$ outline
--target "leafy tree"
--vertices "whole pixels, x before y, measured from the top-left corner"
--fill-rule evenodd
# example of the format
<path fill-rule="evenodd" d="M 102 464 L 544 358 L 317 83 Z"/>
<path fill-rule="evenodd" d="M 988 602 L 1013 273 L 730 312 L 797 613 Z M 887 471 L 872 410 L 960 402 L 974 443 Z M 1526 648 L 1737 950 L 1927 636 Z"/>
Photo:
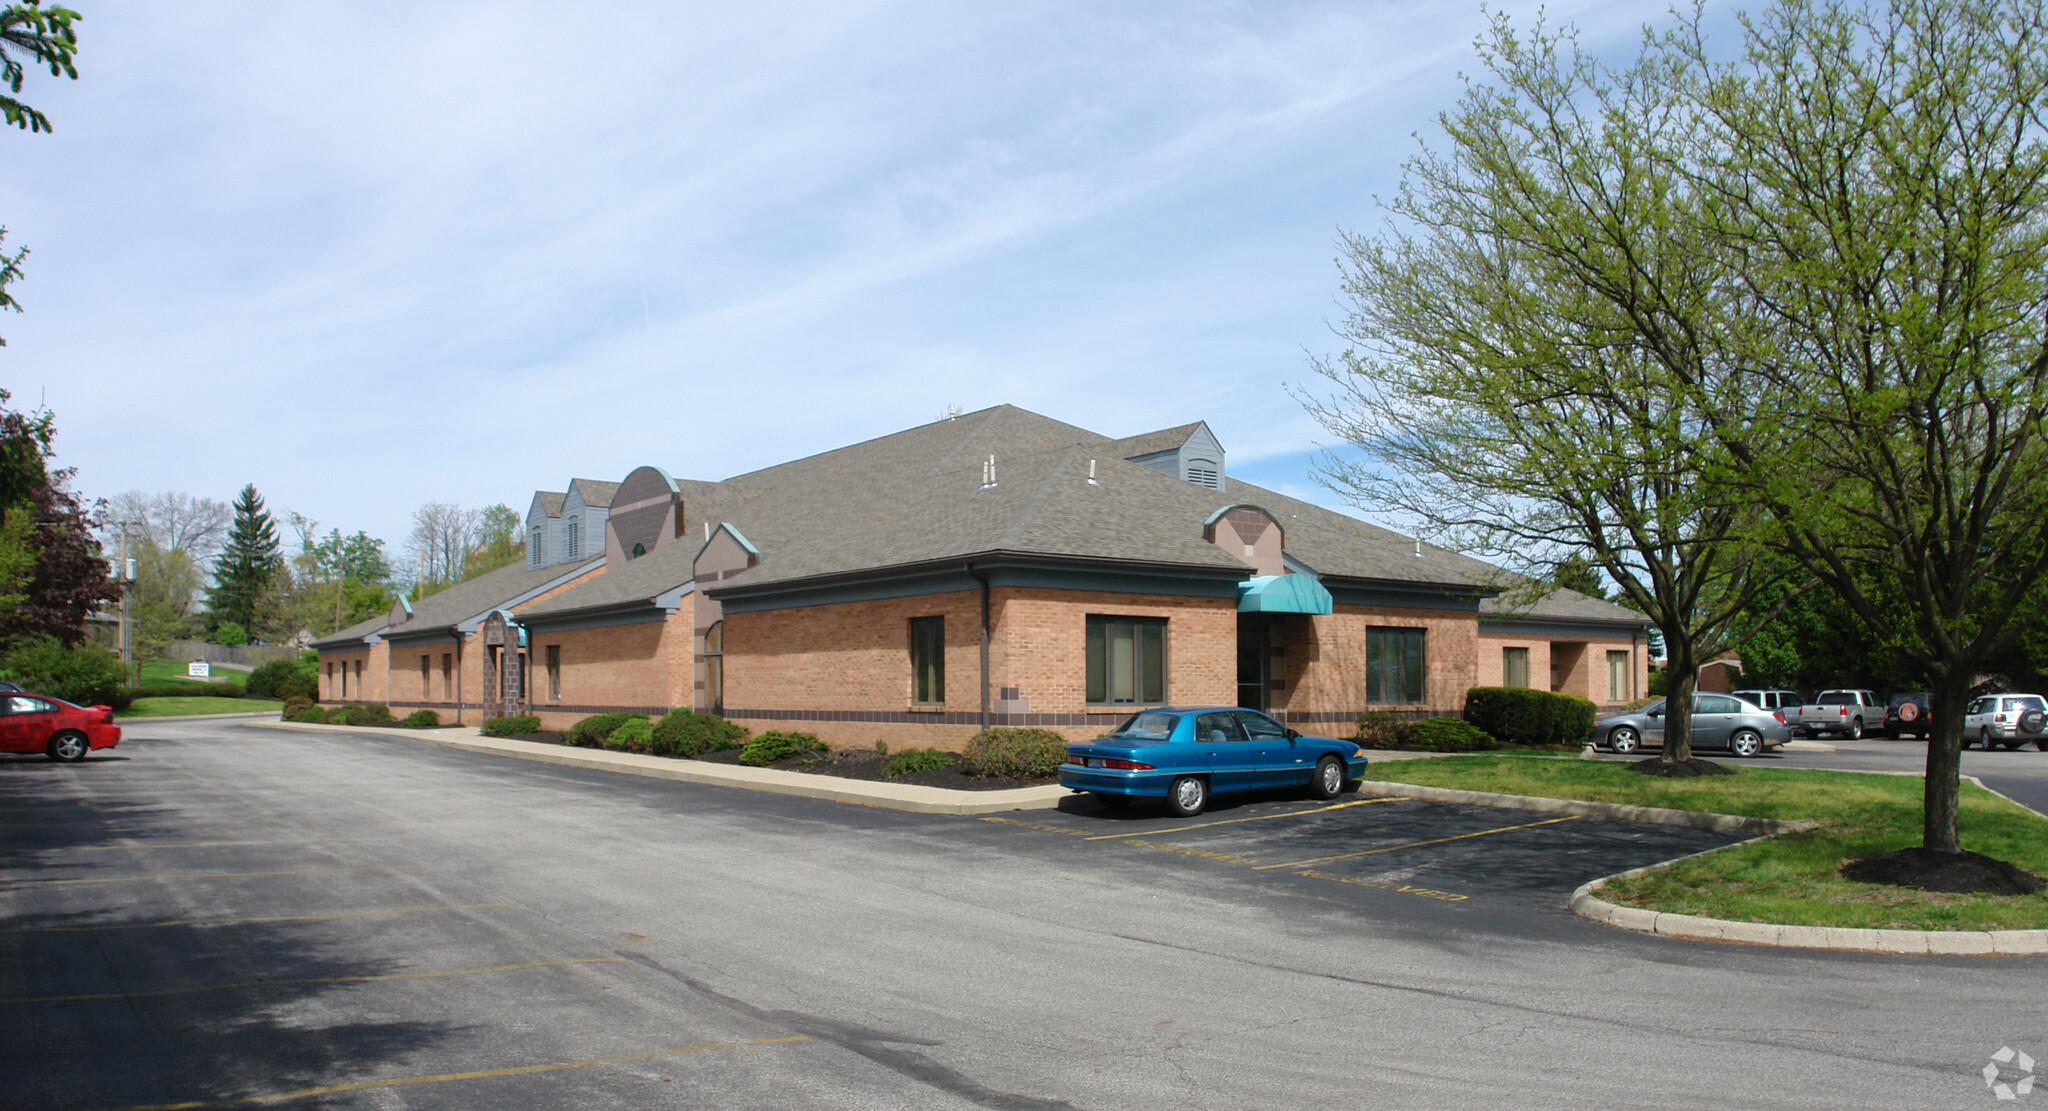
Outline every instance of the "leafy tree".
<path fill-rule="evenodd" d="M 161 658 L 172 641 L 193 635 L 192 609 L 202 582 L 197 563 L 186 550 L 159 547 L 148 535 L 132 540 L 128 551 L 136 563 L 136 576 L 129 588 L 129 614 L 137 656 L 146 659 Z"/>
<path fill-rule="evenodd" d="M 467 580 L 524 559 L 524 532 L 522 519 L 509 507 L 501 503 L 480 510 L 475 531 L 476 545 L 464 556 L 462 578 Z"/>
<path fill-rule="evenodd" d="M 249 634 L 243 626 L 233 621 L 223 621 L 212 632 L 212 642 L 230 647 L 246 644 L 249 640 Z"/>
<path fill-rule="evenodd" d="M 8 124 L 32 133 L 52 130 L 48 118 L 13 95 L 21 92 L 26 74 L 26 63 L 47 68 L 52 76 L 78 77 L 73 61 L 77 45 L 73 24 L 83 18 L 75 10 L 54 6 L 46 9 L 36 0 L 0 7 L 0 83 L 8 90 L 0 95 L 0 113 Z M 23 247 L 10 255 L 0 251 L 0 308 L 21 311 L 21 306 L 6 289 L 22 277 L 22 265 L 29 251 Z M 4 242 L 6 229 L 0 226 L 0 242 Z"/>
<path fill-rule="evenodd" d="M 1697 666 L 1736 648 L 1756 628 L 1753 601 L 1776 581 L 1780 566 L 1750 540 L 1762 511 L 1726 478 L 1728 452 L 1700 406 L 1741 404 L 1750 392 L 1745 364 L 1724 356 L 1738 324 L 1724 271 L 1740 254 L 1692 210 L 1702 202 L 1672 170 L 1696 139 L 1693 108 L 1653 54 L 1616 73 L 1580 53 L 1569 33 L 1520 36 L 1499 16 L 1480 51 L 1495 84 L 1474 83 L 1442 122 L 1449 148 L 1412 157 L 1383 234 L 1344 234 L 1340 266 L 1348 311 L 1339 332 L 1355 346 L 1317 368 L 1339 388 L 1335 399 L 1308 401 L 1323 425 L 1364 450 L 1365 463 L 1326 462 L 1322 477 L 1357 505 L 1404 510 L 1455 547 L 1515 562 L 1535 581 L 1597 568 L 1660 633 L 1672 676 L 1662 763 L 1689 762 L 1689 715 Z"/>
<path fill-rule="evenodd" d="M 69 489 L 74 469 L 49 470 L 46 462 L 53 453 L 54 417 L 47 409 L 28 414 L 5 407 L 11 395 L 0 388 L 0 638 L 42 633 L 69 647 L 85 638 L 87 621 L 93 613 L 119 597 L 119 587 L 109 576 L 94 536 L 99 523 L 94 512 Z"/>
<path fill-rule="evenodd" d="M 215 584 L 209 595 L 209 608 L 217 625 L 231 622 L 246 629 L 259 627 L 259 605 L 273 591 L 284 565 L 275 524 L 254 484 L 245 486 L 234 503 L 234 515 L 227 541 L 215 566 Z"/>

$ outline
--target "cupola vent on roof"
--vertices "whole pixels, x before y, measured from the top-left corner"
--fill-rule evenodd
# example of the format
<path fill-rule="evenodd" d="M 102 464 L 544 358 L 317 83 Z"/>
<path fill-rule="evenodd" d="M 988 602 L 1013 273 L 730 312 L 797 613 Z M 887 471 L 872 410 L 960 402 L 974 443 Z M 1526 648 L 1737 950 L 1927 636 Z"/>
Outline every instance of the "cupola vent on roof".
<path fill-rule="evenodd" d="M 1144 434 L 1113 442 L 1110 447 L 1128 461 L 1209 489 L 1224 490 L 1226 481 L 1225 452 L 1204 421 Z"/>

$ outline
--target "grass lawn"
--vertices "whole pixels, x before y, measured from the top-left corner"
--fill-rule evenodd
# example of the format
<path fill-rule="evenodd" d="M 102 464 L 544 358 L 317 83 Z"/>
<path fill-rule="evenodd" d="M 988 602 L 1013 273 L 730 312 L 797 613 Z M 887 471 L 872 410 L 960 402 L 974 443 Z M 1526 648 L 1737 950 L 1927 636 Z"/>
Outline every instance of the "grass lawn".
<path fill-rule="evenodd" d="M 240 689 L 246 681 L 247 673 L 216 668 L 212 680 L 190 677 L 187 673 L 187 665 L 184 661 L 154 660 L 141 663 L 139 685 L 160 688 L 171 687 L 196 696 L 203 696 L 226 687 Z"/>
<path fill-rule="evenodd" d="M 1622 905 L 1741 921 L 1840 927 L 1971 930 L 2048 928 L 2048 891 L 2029 896 L 1950 895 L 1850 881 L 1837 874 L 1845 862 L 1919 845 L 1922 778 L 1817 770 L 1741 768 L 1736 776 L 1672 780 L 1641 777 L 1619 762 L 1472 755 L 1372 764 L 1368 779 L 1460 789 L 1819 822 L 1818 828 L 1724 850 L 1604 886 L 1600 896 Z M 2008 862 L 2048 878 L 2048 820 L 1965 781 L 1961 797 L 1962 848 Z"/>
<path fill-rule="evenodd" d="M 115 718 L 181 716 L 236 713 L 279 712 L 284 704 L 280 701 L 251 698 L 234 698 L 199 696 L 185 697 L 166 697 L 137 698 L 128 709 L 115 712 Z"/>

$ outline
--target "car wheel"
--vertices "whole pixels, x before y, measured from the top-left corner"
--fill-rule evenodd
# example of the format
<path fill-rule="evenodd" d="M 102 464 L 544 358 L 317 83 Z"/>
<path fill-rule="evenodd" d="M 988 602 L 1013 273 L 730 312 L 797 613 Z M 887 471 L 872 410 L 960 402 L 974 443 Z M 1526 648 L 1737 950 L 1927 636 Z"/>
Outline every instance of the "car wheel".
<path fill-rule="evenodd" d="M 1200 814 L 1205 807 L 1208 794 L 1207 782 L 1198 776 L 1183 776 L 1173 781 L 1169 789 L 1167 806 L 1170 813 L 1178 817 L 1190 817 Z"/>
<path fill-rule="evenodd" d="M 1763 749 L 1763 738 L 1753 730 L 1743 729 L 1734 733 L 1729 740 L 1730 749 L 1735 756 L 1743 758 L 1751 758 L 1757 756 Z"/>
<path fill-rule="evenodd" d="M 1336 756 L 1325 756 L 1317 764 L 1310 782 L 1310 793 L 1313 798 L 1325 800 L 1335 798 L 1342 792 L 1345 778 L 1345 766 Z"/>
<path fill-rule="evenodd" d="M 1608 736 L 1608 747 L 1616 753 L 1625 755 L 1635 752 L 1640 745 L 1641 741 L 1639 733 L 1632 727 L 1623 726 L 1612 730 Z"/>
<path fill-rule="evenodd" d="M 1994 747 L 1994 742 L 1992 741 L 1988 727 L 1980 727 L 1979 746 L 1986 751 L 1991 751 Z"/>
<path fill-rule="evenodd" d="M 83 733 L 67 730 L 52 737 L 47 750 L 50 758 L 62 762 L 77 762 L 83 760 L 89 750 L 89 741 Z"/>
<path fill-rule="evenodd" d="M 1092 794 L 1096 802 L 1104 808 L 1113 810 L 1125 808 L 1130 801 L 1130 796 L 1121 794 L 1102 792 L 1097 792 Z"/>
<path fill-rule="evenodd" d="M 1862 738 L 1864 734 L 1864 728 L 1862 720 L 1859 718 L 1852 720 L 1846 733 L 1847 739 L 1854 740 L 1858 740 Z"/>

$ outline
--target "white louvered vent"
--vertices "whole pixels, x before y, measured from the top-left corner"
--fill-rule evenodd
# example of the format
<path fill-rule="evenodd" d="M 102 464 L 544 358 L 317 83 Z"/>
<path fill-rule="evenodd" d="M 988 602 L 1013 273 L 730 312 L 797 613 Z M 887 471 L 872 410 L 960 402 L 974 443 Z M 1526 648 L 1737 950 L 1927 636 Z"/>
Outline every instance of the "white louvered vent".
<path fill-rule="evenodd" d="M 566 525 L 565 548 L 566 558 L 572 560 L 580 557 L 579 536 L 579 522 L 571 519 Z"/>
<path fill-rule="evenodd" d="M 1187 481 L 1211 489 L 1221 489 L 1220 477 L 1218 471 L 1212 467 L 1205 467 L 1191 464 L 1187 472 Z"/>

